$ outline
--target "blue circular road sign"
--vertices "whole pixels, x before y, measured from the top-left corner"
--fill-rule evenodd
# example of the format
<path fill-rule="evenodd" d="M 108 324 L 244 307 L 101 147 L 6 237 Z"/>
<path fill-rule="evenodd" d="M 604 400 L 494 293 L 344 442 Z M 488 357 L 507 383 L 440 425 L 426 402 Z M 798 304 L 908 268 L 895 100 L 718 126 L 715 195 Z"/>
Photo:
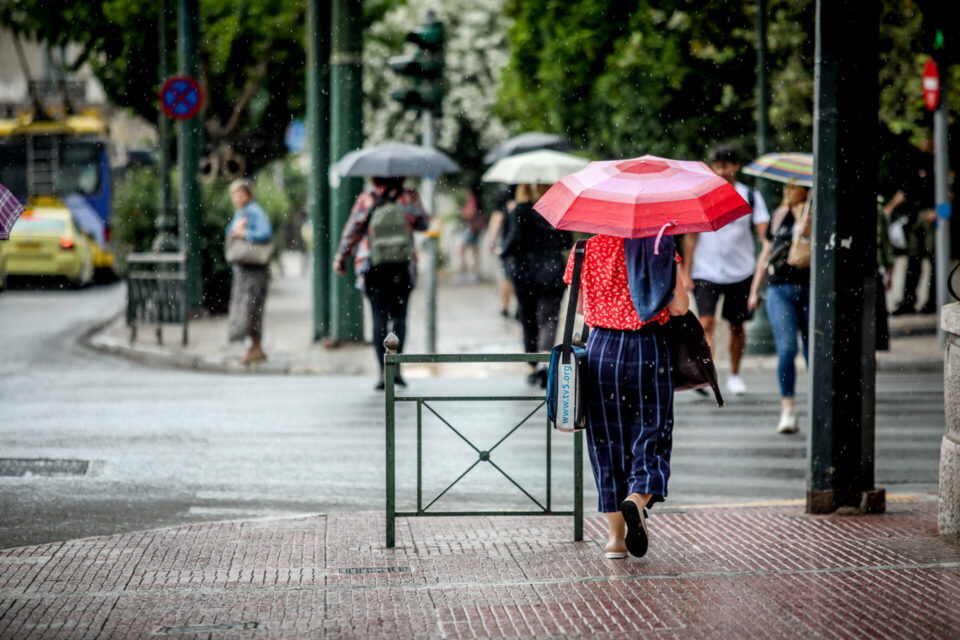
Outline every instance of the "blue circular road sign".
<path fill-rule="evenodd" d="M 168 117 L 179 120 L 185 120 L 194 117 L 199 111 L 203 102 L 203 94 L 199 85 L 193 78 L 186 76 L 175 76 L 168 79 L 161 88 L 159 96 L 161 108 Z"/>

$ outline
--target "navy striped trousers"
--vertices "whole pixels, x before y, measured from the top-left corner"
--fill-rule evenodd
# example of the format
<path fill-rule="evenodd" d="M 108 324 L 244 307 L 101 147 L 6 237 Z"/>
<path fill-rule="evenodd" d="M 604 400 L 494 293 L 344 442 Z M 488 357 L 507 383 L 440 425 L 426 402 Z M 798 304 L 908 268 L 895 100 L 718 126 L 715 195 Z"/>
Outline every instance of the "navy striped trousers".
<path fill-rule="evenodd" d="M 590 333 L 586 349 L 588 370 L 585 390 L 588 406 L 587 443 L 599 495 L 599 512 L 617 512 L 621 502 L 631 493 L 653 494 L 650 504 L 662 501 L 667 494 L 672 443 L 673 413 L 673 384 L 669 350 L 662 327 L 654 322 L 636 331 L 596 328 Z"/>

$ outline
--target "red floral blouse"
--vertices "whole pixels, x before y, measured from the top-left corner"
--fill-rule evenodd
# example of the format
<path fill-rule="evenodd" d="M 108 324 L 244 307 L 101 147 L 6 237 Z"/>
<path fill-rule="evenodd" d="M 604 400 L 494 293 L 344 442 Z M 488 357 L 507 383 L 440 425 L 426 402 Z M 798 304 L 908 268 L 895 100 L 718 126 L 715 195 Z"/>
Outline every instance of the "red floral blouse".
<path fill-rule="evenodd" d="M 588 326 L 622 330 L 636 330 L 651 322 L 666 323 L 670 317 L 666 307 L 648 323 L 641 322 L 633 305 L 629 289 L 623 242 L 622 238 L 597 234 L 588 240 L 582 269 L 580 290 L 583 300 L 584 321 Z M 571 284 L 574 265 L 575 252 L 571 250 L 563 280 Z M 681 260 L 678 254 L 677 263 Z"/>

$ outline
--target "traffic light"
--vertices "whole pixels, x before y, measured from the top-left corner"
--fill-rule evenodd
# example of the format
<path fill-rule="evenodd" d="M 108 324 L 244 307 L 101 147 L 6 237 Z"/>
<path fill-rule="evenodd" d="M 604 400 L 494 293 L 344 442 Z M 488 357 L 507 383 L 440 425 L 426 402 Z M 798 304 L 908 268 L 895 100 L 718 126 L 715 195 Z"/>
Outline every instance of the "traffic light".
<path fill-rule="evenodd" d="M 960 62 L 960 39 L 955 23 L 957 16 L 956 9 L 952 0 L 924 0 L 918 4 L 922 13 L 921 36 L 923 52 L 930 54 L 945 73 L 947 65 Z"/>
<path fill-rule="evenodd" d="M 405 108 L 415 111 L 428 110 L 434 113 L 440 113 L 443 96 L 442 76 L 444 67 L 443 58 L 444 32 L 443 23 L 435 19 L 432 12 L 428 12 L 426 22 L 407 34 L 406 40 L 415 44 L 417 48 L 413 55 L 395 56 L 390 58 L 388 64 L 396 73 L 412 78 L 412 87 L 391 92 L 391 98 L 401 103 Z"/>

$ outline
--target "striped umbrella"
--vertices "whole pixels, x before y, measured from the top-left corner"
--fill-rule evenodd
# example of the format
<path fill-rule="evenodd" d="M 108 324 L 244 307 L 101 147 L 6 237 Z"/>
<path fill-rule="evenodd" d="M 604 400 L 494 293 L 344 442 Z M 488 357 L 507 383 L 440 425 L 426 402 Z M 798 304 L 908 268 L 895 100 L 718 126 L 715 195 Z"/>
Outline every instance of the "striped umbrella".
<path fill-rule="evenodd" d="M 11 229 L 24 210 L 19 201 L 4 185 L 0 184 L 0 240 L 7 240 Z"/>
<path fill-rule="evenodd" d="M 634 238 L 715 230 L 750 212 L 750 206 L 727 181 L 717 175 L 702 162 L 673 160 L 651 156 L 644 156 L 636 159 L 593 162 L 579 172 L 566 176 L 547 191 L 534 207 L 546 220 L 559 229 Z"/>
<path fill-rule="evenodd" d="M 813 155 L 808 153 L 768 153 L 759 157 L 743 169 L 743 173 L 784 183 L 792 183 L 800 186 L 813 187 Z"/>

